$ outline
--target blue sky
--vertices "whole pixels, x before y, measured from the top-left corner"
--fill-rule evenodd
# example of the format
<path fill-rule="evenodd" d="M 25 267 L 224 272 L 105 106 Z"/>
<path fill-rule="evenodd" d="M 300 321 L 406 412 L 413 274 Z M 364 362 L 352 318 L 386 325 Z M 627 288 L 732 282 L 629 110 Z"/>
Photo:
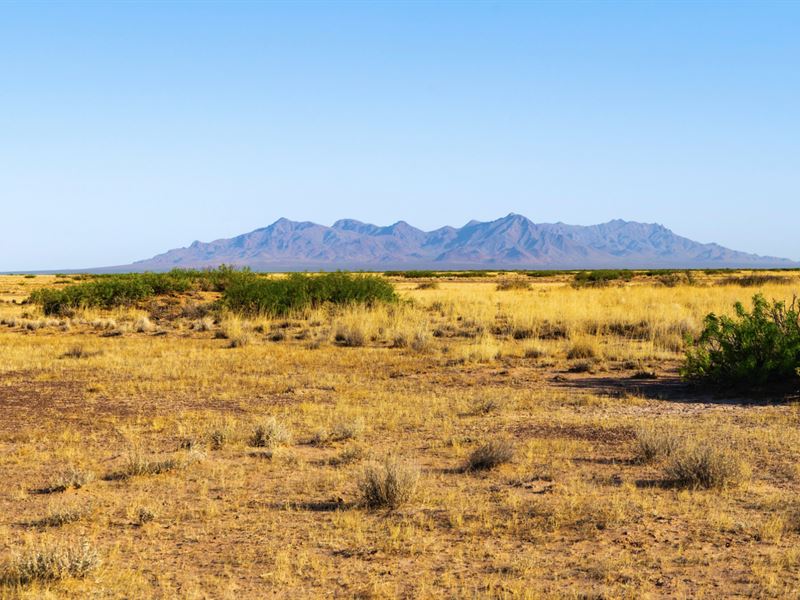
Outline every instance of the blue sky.
<path fill-rule="evenodd" d="M 385 225 L 401 219 L 426 229 L 521 213 L 538 222 L 596 223 L 616 218 L 662 223 L 682 235 L 747 251 L 800 259 L 800 35 L 800 3 L 737 2 L 598 3 L 43 3 L 0 3 L 0 271 L 86 267 L 127 263 L 175 247 L 243 233 L 285 217 L 328 224 L 344 216 Z"/>

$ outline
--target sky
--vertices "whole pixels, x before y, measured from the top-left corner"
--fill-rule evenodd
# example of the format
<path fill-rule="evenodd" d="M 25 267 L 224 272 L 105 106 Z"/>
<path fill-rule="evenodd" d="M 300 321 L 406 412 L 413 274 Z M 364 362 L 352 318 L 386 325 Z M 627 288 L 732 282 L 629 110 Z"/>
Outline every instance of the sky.
<path fill-rule="evenodd" d="M 800 3 L 784 2 L 529 2 L 283 3 L 211 2 L 42 3 L 0 2 L 0 271 L 84 268 L 125 264 L 174 248 L 248 232 L 284 217 L 327 224 L 344 217 L 384 225 L 403 220 L 426 230 L 520 213 L 536 222 L 597 223 L 618 219 L 661 223 L 680 235 L 745 251 L 800 260 Z"/>

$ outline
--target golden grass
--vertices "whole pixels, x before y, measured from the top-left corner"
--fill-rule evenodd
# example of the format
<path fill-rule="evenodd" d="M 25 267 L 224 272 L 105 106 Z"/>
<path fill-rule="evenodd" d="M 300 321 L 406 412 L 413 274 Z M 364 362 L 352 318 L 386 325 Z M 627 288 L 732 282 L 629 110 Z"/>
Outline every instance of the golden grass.
<path fill-rule="evenodd" d="M 692 597 L 793 596 L 800 587 L 800 469 L 800 411 L 794 402 L 756 403 L 698 393 L 675 382 L 684 335 L 696 333 L 706 312 L 730 313 L 732 303 L 758 292 L 788 300 L 800 286 L 791 274 L 789 281 L 752 288 L 714 284 L 721 276 L 699 276 L 699 285 L 666 287 L 640 277 L 620 287 L 574 289 L 564 276 L 531 280 L 531 289 L 496 289 L 503 276 L 464 281 L 440 280 L 437 288 L 417 289 L 419 282 L 397 281 L 403 302 L 389 307 L 308 310 L 283 320 L 243 319 L 232 314 L 164 319 L 147 307 L 80 313 L 69 319 L 45 319 L 36 307 L 20 303 L 34 287 L 53 284 L 55 277 L 0 277 L 0 475 L 0 561 L 11 574 L 30 557 L 43 556 L 43 574 L 58 571 L 58 578 L 6 578 L 0 597 L 118 597 L 247 598 L 273 594 L 282 597 Z M 750 467 L 750 477 L 736 477 L 738 485 L 675 485 L 670 468 L 676 445 L 657 436 L 656 429 L 682 441 L 725 442 L 727 458 Z M 363 490 L 397 490 L 384 461 L 390 455 L 412 468 L 413 491 L 372 510 Z M 513 458 L 492 469 L 463 469 L 469 456 L 481 456 L 492 439 L 513 442 Z M 62 559 L 85 544 L 93 569 L 71 573 Z M 363 345 L 340 345 L 334 339 L 338 329 L 358 329 Z M 590 372 L 571 372 L 580 361 L 590 361 Z M 260 426 L 263 444 L 251 445 Z"/>

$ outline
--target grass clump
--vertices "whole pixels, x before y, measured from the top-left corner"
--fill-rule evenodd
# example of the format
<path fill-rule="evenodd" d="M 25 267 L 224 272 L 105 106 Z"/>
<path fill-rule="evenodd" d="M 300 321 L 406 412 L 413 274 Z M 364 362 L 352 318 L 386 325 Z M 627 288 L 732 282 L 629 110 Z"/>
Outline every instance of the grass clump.
<path fill-rule="evenodd" d="M 580 341 L 572 344 L 567 352 L 567 359 L 573 360 L 574 359 L 591 359 L 596 358 L 597 352 L 594 345 L 588 342 Z"/>
<path fill-rule="evenodd" d="M 752 298 L 753 309 L 748 312 L 739 301 L 734 305 L 735 317 L 719 316 L 712 313 L 705 317 L 703 331 L 687 351 L 682 373 L 685 377 L 724 386 L 736 386 L 749 387 L 797 379 L 800 362 L 800 306 L 795 299 L 790 305 L 780 301 L 768 302 L 762 295 L 758 294 Z"/>
<path fill-rule="evenodd" d="M 652 426 L 642 426 L 635 431 L 636 444 L 635 455 L 638 462 L 647 463 L 671 457 L 680 446 L 683 440 L 680 436 L 665 428 L 650 425 Z"/>
<path fill-rule="evenodd" d="M 416 493 L 419 477 L 419 472 L 416 468 L 401 462 L 396 458 L 387 458 L 383 463 L 370 465 L 365 468 L 358 483 L 358 490 L 362 504 L 368 508 L 383 508 L 394 509 L 410 501 Z"/>
<path fill-rule="evenodd" d="M 32 523 L 33 526 L 44 528 L 45 527 L 58 527 L 79 521 L 88 515 L 92 510 L 88 507 L 81 507 L 71 506 L 52 510 L 44 517 Z"/>
<path fill-rule="evenodd" d="M 355 323 L 345 323 L 338 326 L 334 334 L 334 341 L 341 346 L 350 347 L 360 347 L 365 345 L 366 341 L 366 335 L 361 326 Z"/>
<path fill-rule="evenodd" d="M 7 585 L 28 585 L 36 582 L 49 583 L 69 578 L 82 578 L 98 567 L 100 563 L 99 554 L 87 541 L 80 544 L 70 545 L 65 544 L 50 546 L 43 545 L 31 548 L 14 556 L 4 568 L 0 577 L 0 582 Z"/>
<path fill-rule="evenodd" d="M 665 474 L 668 481 L 674 484 L 687 487 L 711 489 L 722 489 L 736 486 L 744 482 L 749 473 L 749 469 L 732 448 L 715 446 L 707 443 L 701 443 L 685 444 L 673 452 L 665 470 Z"/>
<path fill-rule="evenodd" d="M 343 418 L 334 421 L 330 427 L 318 430 L 313 436 L 311 440 L 313 444 L 318 445 L 356 439 L 363 436 L 365 428 L 365 422 L 362 416 L 350 419 Z"/>
<path fill-rule="evenodd" d="M 69 489 L 79 489 L 93 481 L 95 477 L 93 472 L 74 467 L 70 467 L 58 475 L 47 485 L 39 490 L 39 493 L 56 493 L 63 492 Z"/>
<path fill-rule="evenodd" d="M 509 463 L 513 459 L 515 451 L 514 444 L 508 439 L 498 438 L 490 441 L 475 449 L 468 458 L 466 463 L 465 470 L 491 470 L 503 464 Z"/>
<path fill-rule="evenodd" d="M 290 443 L 292 438 L 290 429 L 283 423 L 277 420 L 275 417 L 271 417 L 263 423 L 256 426 L 250 439 L 250 446 L 261 448 L 273 448 Z"/>
<path fill-rule="evenodd" d="M 498 283 L 496 287 L 497 291 L 527 290 L 530 289 L 530 283 L 522 279 L 504 279 Z"/>
<path fill-rule="evenodd" d="M 108 476 L 107 479 L 112 480 L 122 480 L 142 476 L 157 475 L 184 468 L 201 459 L 203 455 L 196 451 L 191 451 L 183 455 L 176 455 L 160 459 L 148 457 L 138 451 L 134 451 L 129 454 L 121 470 Z"/>

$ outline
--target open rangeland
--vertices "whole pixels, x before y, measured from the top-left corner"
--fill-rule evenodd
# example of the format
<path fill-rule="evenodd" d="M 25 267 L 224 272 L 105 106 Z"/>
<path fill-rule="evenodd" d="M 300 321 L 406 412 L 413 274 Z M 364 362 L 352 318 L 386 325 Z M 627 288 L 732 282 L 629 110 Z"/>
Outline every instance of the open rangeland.
<path fill-rule="evenodd" d="M 650 598 L 794 597 L 800 594 L 800 412 L 792 397 L 750 397 L 692 387 L 679 377 L 687 337 L 697 335 L 707 312 L 730 313 L 735 300 L 747 301 L 755 293 L 788 301 L 800 287 L 800 273 L 699 273 L 638 274 L 630 279 L 577 285 L 570 273 L 539 277 L 499 273 L 470 278 L 392 276 L 400 301 L 372 306 L 322 306 L 275 319 L 234 313 L 211 306 L 219 294 L 201 291 L 156 296 L 123 308 L 75 310 L 68 315 L 45 315 L 39 305 L 23 302 L 34 289 L 74 284 L 73 276 L 0 276 L 0 597 L 361 598 Z"/>

